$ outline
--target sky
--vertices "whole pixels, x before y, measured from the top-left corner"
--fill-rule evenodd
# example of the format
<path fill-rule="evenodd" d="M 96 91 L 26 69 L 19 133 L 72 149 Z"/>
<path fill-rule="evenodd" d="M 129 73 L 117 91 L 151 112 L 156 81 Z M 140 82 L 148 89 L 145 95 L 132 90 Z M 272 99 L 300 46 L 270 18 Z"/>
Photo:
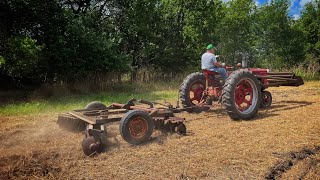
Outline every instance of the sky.
<path fill-rule="evenodd" d="M 289 8 L 289 15 L 293 17 L 294 19 L 298 19 L 301 15 L 301 11 L 306 3 L 313 1 L 311 0 L 290 0 L 291 4 L 291 6 Z M 268 3 L 272 2 L 270 1 L 272 0 L 254 0 L 258 6 L 261 5 Z M 231 1 L 229 0 L 222 0 L 225 2 Z"/>

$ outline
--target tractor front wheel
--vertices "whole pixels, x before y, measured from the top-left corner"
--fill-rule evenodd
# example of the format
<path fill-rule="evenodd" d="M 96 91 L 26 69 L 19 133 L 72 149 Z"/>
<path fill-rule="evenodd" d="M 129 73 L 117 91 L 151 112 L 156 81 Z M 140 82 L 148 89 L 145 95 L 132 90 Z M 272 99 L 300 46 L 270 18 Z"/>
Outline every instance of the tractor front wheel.
<path fill-rule="evenodd" d="M 262 98 L 260 107 L 263 108 L 270 107 L 272 103 L 272 96 L 270 92 L 268 91 L 263 91 L 262 94 Z"/>
<path fill-rule="evenodd" d="M 259 82 L 257 78 L 249 71 L 245 69 L 241 69 L 236 71 L 229 76 L 224 85 L 222 93 L 222 103 L 226 108 L 227 112 L 231 119 L 237 120 L 242 119 L 247 120 L 252 119 L 257 112 L 261 103 L 261 87 Z"/>

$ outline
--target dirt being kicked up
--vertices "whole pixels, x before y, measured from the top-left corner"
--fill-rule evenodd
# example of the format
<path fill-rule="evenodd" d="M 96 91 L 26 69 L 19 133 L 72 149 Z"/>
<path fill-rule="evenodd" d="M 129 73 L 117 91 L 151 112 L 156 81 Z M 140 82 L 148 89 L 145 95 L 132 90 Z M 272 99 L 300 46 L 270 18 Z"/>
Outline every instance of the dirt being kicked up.
<path fill-rule="evenodd" d="M 120 136 L 117 122 L 107 126 L 108 138 L 108 147 L 106 152 L 92 158 L 83 155 L 80 144 L 83 138 L 83 133 L 68 132 L 59 128 L 56 123 L 57 114 L 48 114 L 24 116 L 12 116 L 0 117 L 0 179 L 34 179 L 38 178 L 45 179 L 320 179 L 320 117 L 320 82 L 308 82 L 304 86 L 296 87 L 283 87 L 267 89 L 273 94 L 273 104 L 269 108 L 261 109 L 252 121 L 232 121 L 225 113 L 221 106 L 215 104 L 211 111 L 198 114 L 192 114 L 182 113 L 181 116 L 187 118 L 186 126 L 188 132 L 186 136 L 182 136 L 175 134 L 163 134 L 155 131 L 149 142 L 139 146 L 134 146 L 127 143 Z"/>

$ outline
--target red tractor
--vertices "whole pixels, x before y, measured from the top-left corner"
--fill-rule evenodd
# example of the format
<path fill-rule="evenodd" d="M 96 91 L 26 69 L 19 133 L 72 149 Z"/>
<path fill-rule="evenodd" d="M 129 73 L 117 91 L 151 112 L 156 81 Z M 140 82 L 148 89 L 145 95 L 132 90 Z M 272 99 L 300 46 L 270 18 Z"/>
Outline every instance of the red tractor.
<path fill-rule="evenodd" d="M 304 84 L 304 83 L 301 77 L 289 72 L 270 72 L 266 69 L 252 68 L 243 68 L 236 70 L 234 67 L 226 66 L 228 77 L 223 85 L 221 81 L 221 77 L 218 73 L 206 70 L 203 70 L 202 73 L 197 72 L 189 75 L 185 78 L 179 89 L 179 97 L 184 107 L 203 106 L 211 105 L 212 101 L 216 101 L 224 105 L 230 118 L 236 120 L 241 119 L 248 120 L 254 117 L 260 107 L 269 107 L 272 102 L 272 97 L 270 92 L 265 90 L 269 87 L 274 86 L 299 86 Z"/>

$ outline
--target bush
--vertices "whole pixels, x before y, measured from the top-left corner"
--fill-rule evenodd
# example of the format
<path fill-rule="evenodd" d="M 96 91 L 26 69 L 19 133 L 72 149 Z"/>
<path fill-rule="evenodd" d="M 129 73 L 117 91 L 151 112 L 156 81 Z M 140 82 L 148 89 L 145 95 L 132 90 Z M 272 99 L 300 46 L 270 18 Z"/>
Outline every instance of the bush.
<path fill-rule="evenodd" d="M 293 69 L 293 70 L 296 74 L 301 76 L 306 80 L 320 80 L 320 58 L 317 58 L 315 55 L 311 54 L 307 54 L 304 63 L 299 65 L 298 67 Z"/>
<path fill-rule="evenodd" d="M 12 77 L 16 77 L 20 78 L 25 77 L 33 77 L 36 73 L 38 69 L 38 65 L 40 61 L 41 57 L 42 49 L 43 51 L 44 46 L 40 45 L 38 45 L 36 40 L 31 38 L 32 37 L 24 36 L 14 36 L 16 37 L 11 37 L 8 42 L 8 48 L 7 46 L 8 51 L 2 59 L 0 59 L 0 65 L 4 66 L 8 72 Z"/>

